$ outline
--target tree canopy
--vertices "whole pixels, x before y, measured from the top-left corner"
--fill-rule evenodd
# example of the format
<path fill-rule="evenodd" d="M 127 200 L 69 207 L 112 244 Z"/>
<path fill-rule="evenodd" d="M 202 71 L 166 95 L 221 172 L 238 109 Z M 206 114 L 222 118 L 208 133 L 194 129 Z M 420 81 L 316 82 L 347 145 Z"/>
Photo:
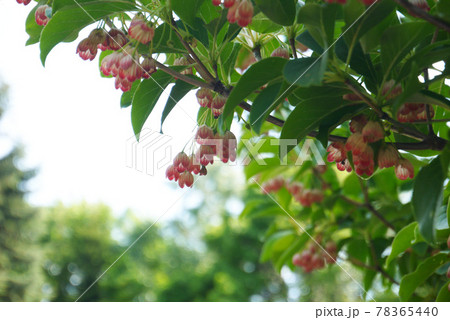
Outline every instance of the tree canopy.
<path fill-rule="evenodd" d="M 450 53 L 450 8 L 447 1 L 405 0 L 304 0 L 172 0 L 162 1 L 140 0 L 54 0 L 35 2 L 26 22 L 26 30 L 30 37 L 26 44 L 39 43 L 42 64 L 58 43 L 75 41 L 83 28 L 92 30 L 87 38 L 79 40 L 76 51 L 83 60 L 92 60 L 98 55 L 102 77 L 115 77 L 115 87 L 123 91 L 120 103 L 121 108 L 131 107 L 131 120 L 137 140 L 145 123 L 165 89 L 170 88 L 170 94 L 161 117 L 161 127 L 180 99 L 195 90 L 199 106 L 197 131 L 192 143 L 178 154 L 166 172 L 168 179 L 176 181 L 180 187 L 191 187 L 214 161 L 231 162 L 243 154 L 248 160 L 244 168 L 249 192 L 242 217 L 248 219 L 271 217 L 261 254 L 261 261 L 272 261 L 276 271 L 286 266 L 307 273 L 346 261 L 361 269 L 363 276 L 361 290 L 371 298 L 370 291 L 377 280 L 387 288 L 396 287 L 401 300 L 450 301 L 449 263 L 449 192 L 448 173 L 450 157 L 448 141 L 450 107 L 447 63 Z M 233 122 L 242 124 L 240 143 L 230 129 Z M 257 154 L 247 152 L 256 144 Z M 17 0 L 27 5 L 30 0 Z M 311 161 L 304 161 L 309 153 Z"/>

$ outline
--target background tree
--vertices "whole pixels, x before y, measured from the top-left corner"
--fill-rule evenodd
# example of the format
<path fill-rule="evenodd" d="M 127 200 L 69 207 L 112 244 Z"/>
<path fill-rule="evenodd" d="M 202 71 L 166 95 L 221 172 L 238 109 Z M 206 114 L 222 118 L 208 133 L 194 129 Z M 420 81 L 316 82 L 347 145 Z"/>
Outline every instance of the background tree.
<path fill-rule="evenodd" d="M 20 148 L 15 146 L 5 154 L 0 156 L 0 301 L 24 301 L 37 299 L 39 295 L 39 281 L 40 275 L 38 261 L 40 248 L 37 244 L 37 210 L 29 206 L 25 199 L 27 190 L 26 183 L 35 174 L 30 170 L 23 170 L 18 166 L 22 156 Z M 7 87 L 0 83 L 0 117 L 6 108 L 7 96 Z"/>

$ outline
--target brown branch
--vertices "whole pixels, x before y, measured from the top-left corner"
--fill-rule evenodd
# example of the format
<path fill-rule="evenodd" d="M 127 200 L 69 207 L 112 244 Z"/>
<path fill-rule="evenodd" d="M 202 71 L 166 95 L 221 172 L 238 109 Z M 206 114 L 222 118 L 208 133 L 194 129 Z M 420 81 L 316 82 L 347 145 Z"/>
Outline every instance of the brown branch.
<path fill-rule="evenodd" d="M 364 94 L 363 94 L 361 89 L 357 87 L 348 79 L 345 82 L 348 88 L 364 102 L 372 108 L 378 115 L 382 119 L 386 120 L 392 124 L 391 130 L 398 133 L 412 138 L 421 141 L 427 139 L 428 136 L 417 130 L 399 122 L 390 117 L 387 113 L 383 112 L 379 107 Z"/>
<path fill-rule="evenodd" d="M 438 17 L 431 15 L 427 12 L 421 9 L 407 0 L 394 0 L 395 2 L 406 9 L 412 14 L 415 16 L 427 21 L 428 22 L 448 32 L 450 32 L 450 24 L 444 20 Z"/>
<path fill-rule="evenodd" d="M 347 79 L 345 82 L 346 86 L 356 95 L 364 102 L 369 106 L 381 117 L 383 114 L 383 112 L 365 95 L 361 92 L 361 90 L 356 87 L 351 81 Z"/>
<path fill-rule="evenodd" d="M 399 285 L 398 281 L 397 281 L 393 278 L 381 268 L 371 266 L 364 263 L 357 259 L 351 257 L 347 259 L 350 263 L 368 270 L 371 270 L 375 272 L 379 272 L 381 275 L 389 280 L 393 283 Z"/>
<path fill-rule="evenodd" d="M 399 142 L 395 143 L 390 143 L 398 149 L 405 150 L 436 150 L 441 151 L 445 146 L 447 141 L 441 138 L 435 137 L 435 140 L 439 142 L 433 143 L 432 141 L 426 140 L 416 143 L 403 143 Z M 269 115 L 266 121 L 282 128 L 285 122 L 285 121 L 276 117 Z M 334 142 L 344 142 L 348 139 L 345 137 L 333 135 L 329 135 L 328 140 Z M 249 112 L 251 111 L 251 106 L 245 102 L 241 102 L 239 105 L 241 108 Z M 313 131 L 307 134 L 310 137 L 317 137 L 318 133 L 317 131 Z"/>
<path fill-rule="evenodd" d="M 368 240 L 370 247 L 372 258 L 373 262 L 375 266 L 375 269 L 379 272 L 385 277 L 391 281 L 392 283 L 399 284 L 395 279 L 384 270 L 380 264 L 378 259 L 376 255 L 375 247 L 374 246 L 371 238 L 369 234 L 368 236 Z"/>
<path fill-rule="evenodd" d="M 343 195 L 340 195 L 341 199 L 342 199 L 348 203 L 360 208 L 364 208 L 368 210 L 378 219 L 387 227 L 393 230 L 394 231 L 396 231 L 394 226 L 382 216 L 382 214 L 375 209 L 371 204 L 363 203 L 353 200 Z"/>
<path fill-rule="evenodd" d="M 197 87 L 206 88 L 207 88 L 213 91 L 214 87 L 212 84 L 195 79 L 182 74 L 168 67 L 161 63 L 156 60 L 154 60 L 156 65 L 158 69 L 172 76 L 185 82 L 193 85 Z"/>
<path fill-rule="evenodd" d="M 261 49 L 260 45 L 256 45 L 252 50 L 252 52 L 256 60 L 259 61 L 262 59 L 261 53 Z"/>
<path fill-rule="evenodd" d="M 178 27 L 174 19 L 172 17 L 172 25 L 174 29 L 175 34 L 186 49 L 197 65 L 197 70 L 204 79 L 208 81 L 214 81 L 215 79 L 214 77 L 200 59 L 190 46 L 184 39 L 178 30 Z"/>
<path fill-rule="evenodd" d="M 291 48 L 293 53 L 293 56 L 296 60 L 298 57 L 295 44 L 295 38 L 290 38 L 289 40 Z"/>

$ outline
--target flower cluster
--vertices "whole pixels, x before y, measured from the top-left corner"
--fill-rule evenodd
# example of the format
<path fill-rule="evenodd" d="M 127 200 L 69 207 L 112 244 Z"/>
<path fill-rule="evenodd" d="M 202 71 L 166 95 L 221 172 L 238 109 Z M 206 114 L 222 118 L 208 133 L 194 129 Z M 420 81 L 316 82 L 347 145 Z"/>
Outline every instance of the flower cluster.
<path fill-rule="evenodd" d="M 193 174 L 202 176 L 207 174 L 207 170 L 206 166 L 214 163 L 214 158 L 217 157 L 224 163 L 236 160 L 236 153 L 237 141 L 235 135 L 228 130 L 223 136 L 217 133 L 214 133 L 213 129 L 205 125 L 201 125 L 198 129 L 195 136 L 195 140 L 199 146 L 196 152 L 192 152 L 190 156 L 183 152 L 181 152 L 173 159 L 173 164 L 168 167 L 166 171 L 166 177 L 170 180 L 177 181 L 179 186 L 183 188 L 184 186 L 191 187 L 194 181 Z"/>
<path fill-rule="evenodd" d="M 132 20 L 130 26 L 128 30 L 129 36 L 133 39 L 134 39 L 143 44 L 146 44 L 153 40 L 154 34 L 154 28 L 151 26 L 149 24 L 146 20 L 144 16 L 137 14 Z"/>
<path fill-rule="evenodd" d="M 134 81 L 141 78 L 149 78 L 151 74 L 156 71 L 156 66 L 155 61 L 151 58 L 144 58 L 141 62 L 139 55 L 124 50 L 122 51 L 117 51 L 105 57 L 102 61 L 100 69 L 105 76 L 111 75 L 115 77 L 115 83 L 116 89 L 120 89 L 125 92 L 130 90 L 133 82 Z"/>
<path fill-rule="evenodd" d="M 288 60 L 289 58 L 289 51 L 287 49 L 280 47 L 276 49 L 271 53 L 271 57 L 280 57 Z"/>
<path fill-rule="evenodd" d="M 199 104 L 201 107 L 210 108 L 212 111 L 214 118 L 216 119 L 222 114 L 223 110 L 225 104 L 227 99 L 223 96 L 219 94 L 216 94 L 212 91 L 206 88 L 200 88 L 196 93 L 197 100 Z"/>
<path fill-rule="evenodd" d="M 322 190 L 316 189 L 306 189 L 301 183 L 295 182 L 291 182 L 285 187 L 291 194 L 295 200 L 305 207 L 310 207 L 314 203 L 319 203 L 323 201 L 324 196 Z"/>
<path fill-rule="evenodd" d="M 189 66 L 190 64 L 188 60 L 183 56 L 175 59 L 173 65 L 176 66 Z M 191 68 L 187 68 L 179 73 L 186 75 L 192 75 L 193 73 L 193 69 Z"/>
<path fill-rule="evenodd" d="M 402 88 L 401 84 L 399 84 L 395 85 L 395 80 L 391 79 L 384 84 L 382 90 L 382 95 L 386 97 L 388 99 L 393 99 L 402 93 Z"/>
<path fill-rule="evenodd" d="M 30 0 L 17 0 L 15 1 L 19 4 L 22 4 L 26 6 L 27 5 L 32 1 Z"/>
<path fill-rule="evenodd" d="M 51 17 L 52 9 L 50 6 L 46 5 L 41 5 L 43 6 L 39 6 L 35 12 L 35 20 L 37 24 L 41 26 L 45 26 L 47 24 Z M 24 1 L 23 3 L 26 5 Z"/>
<path fill-rule="evenodd" d="M 375 160 L 380 168 L 386 168 L 395 166 L 395 172 L 397 177 L 402 180 L 414 177 L 414 169 L 411 163 L 405 159 L 401 159 L 397 150 L 392 145 L 382 144 L 378 151 L 377 159 L 376 160 L 374 150 L 370 144 L 384 139 L 384 130 L 380 122 L 372 120 L 368 120 L 365 115 L 360 115 L 353 118 L 350 123 L 350 130 L 352 133 L 345 143 L 341 142 L 334 142 L 329 145 L 327 149 L 327 161 L 336 163 L 338 170 L 343 171 L 352 172 L 352 167 L 347 156 L 348 152 L 351 152 L 354 168 L 357 175 L 364 176 L 370 176 L 374 173 L 375 167 Z"/>
<path fill-rule="evenodd" d="M 262 189 L 264 194 L 274 193 L 278 191 L 283 187 L 285 186 L 285 181 L 283 177 L 277 177 L 266 182 L 262 185 Z"/>
<path fill-rule="evenodd" d="M 283 187 L 285 187 L 295 200 L 305 207 L 310 207 L 314 203 L 318 203 L 323 201 L 324 196 L 322 191 L 317 189 L 306 189 L 301 183 L 297 182 L 288 182 L 282 177 L 277 177 L 264 183 L 262 186 L 263 193 L 267 194 L 270 193 L 274 193 L 278 191 Z"/>
<path fill-rule="evenodd" d="M 121 30 L 114 28 L 107 32 L 103 29 L 94 29 L 87 38 L 83 39 L 77 46 L 76 53 L 84 60 L 93 60 L 96 56 L 99 49 L 103 51 L 110 50 L 115 51 L 102 59 L 100 70 L 106 76 L 115 76 L 115 89 L 120 89 L 125 92 L 130 90 L 133 82 L 141 78 L 148 79 L 156 70 L 156 62 L 150 57 L 142 57 L 136 52 L 135 45 L 138 43 L 146 44 L 153 40 L 154 34 L 154 28 L 150 25 L 142 14 L 137 14 L 132 20 L 128 29 L 128 35 L 134 41 L 133 46 L 129 45 L 129 40 L 126 34 Z"/>
<path fill-rule="evenodd" d="M 418 103 L 404 103 L 399 109 L 397 113 L 397 118 L 399 122 L 413 122 L 419 120 L 427 120 L 427 115 L 426 104 Z M 435 113 L 434 109 L 430 106 L 430 119 L 434 117 Z"/>
<path fill-rule="evenodd" d="M 292 263 L 296 266 L 300 267 L 305 271 L 303 272 L 309 273 L 315 270 L 324 268 L 328 264 L 335 264 L 337 257 L 337 247 L 335 243 L 330 241 L 325 244 L 325 252 L 321 250 L 316 250 L 316 244 L 311 244 L 308 249 L 294 255 L 292 259 Z"/>
<path fill-rule="evenodd" d="M 254 10 L 252 2 L 249 0 L 212 0 L 213 5 L 218 6 L 222 3 L 225 8 L 228 8 L 227 20 L 231 23 L 237 23 L 241 27 L 245 27 L 251 23 L 253 15 Z"/>

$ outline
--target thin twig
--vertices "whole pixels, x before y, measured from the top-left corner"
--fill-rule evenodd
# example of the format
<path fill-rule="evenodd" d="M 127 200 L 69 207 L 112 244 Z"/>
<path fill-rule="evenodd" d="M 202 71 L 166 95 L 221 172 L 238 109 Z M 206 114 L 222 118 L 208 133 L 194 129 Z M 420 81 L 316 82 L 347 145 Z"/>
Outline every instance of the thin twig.
<path fill-rule="evenodd" d="M 206 88 L 207 88 L 213 91 L 214 87 L 212 84 L 195 79 L 182 74 L 168 67 L 161 63 L 156 60 L 154 60 L 156 65 L 159 70 L 161 70 L 166 73 L 172 75 L 172 76 L 185 82 L 193 85 L 197 87 Z"/>
<path fill-rule="evenodd" d="M 176 35 L 180 41 L 189 53 L 190 55 L 196 63 L 197 65 L 197 70 L 204 79 L 208 81 L 212 81 L 215 79 L 214 77 L 200 59 L 190 46 L 184 39 L 180 33 L 179 33 L 177 24 L 176 24 L 175 20 L 172 19 L 172 24 L 174 28 L 174 31 Z"/>
<path fill-rule="evenodd" d="M 380 108 L 373 103 L 367 96 L 362 93 L 360 89 L 355 86 L 351 81 L 347 79 L 345 82 L 346 86 L 356 95 L 369 106 L 381 117 L 383 114 L 383 113 Z"/>
<path fill-rule="evenodd" d="M 368 270 L 371 270 L 375 272 L 379 272 L 381 275 L 389 280 L 393 283 L 398 285 L 399 283 L 383 270 L 366 264 L 357 259 L 351 257 L 347 259 L 349 262 L 357 266 L 364 268 Z"/>
<path fill-rule="evenodd" d="M 340 195 L 341 199 L 342 199 L 348 203 L 360 208 L 364 208 L 368 210 L 378 219 L 387 227 L 393 230 L 394 231 L 396 231 L 394 226 L 382 216 L 382 214 L 375 209 L 371 204 L 363 203 L 353 200 L 343 195 Z"/>
<path fill-rule="evenodd" d="M 380 264 L 378 259 L 376 255 L 375 247 L 374 246 L 371 238 L 369 234 L 368 236 L 368 240 L 371 253 L 373 262 L 375 266 L 376 271 L 380 272 L 381 274 L 392 282 L 398 285 L 399 283 L 390 275 L 384 270 Z"/>
<path fill-rule="evenodd" d="M 293 56 L 296 60 L 298 57 L 295 44 L 295 40 L 294 38 L 290 38 L 289 40 L 293 55 Z"/>

